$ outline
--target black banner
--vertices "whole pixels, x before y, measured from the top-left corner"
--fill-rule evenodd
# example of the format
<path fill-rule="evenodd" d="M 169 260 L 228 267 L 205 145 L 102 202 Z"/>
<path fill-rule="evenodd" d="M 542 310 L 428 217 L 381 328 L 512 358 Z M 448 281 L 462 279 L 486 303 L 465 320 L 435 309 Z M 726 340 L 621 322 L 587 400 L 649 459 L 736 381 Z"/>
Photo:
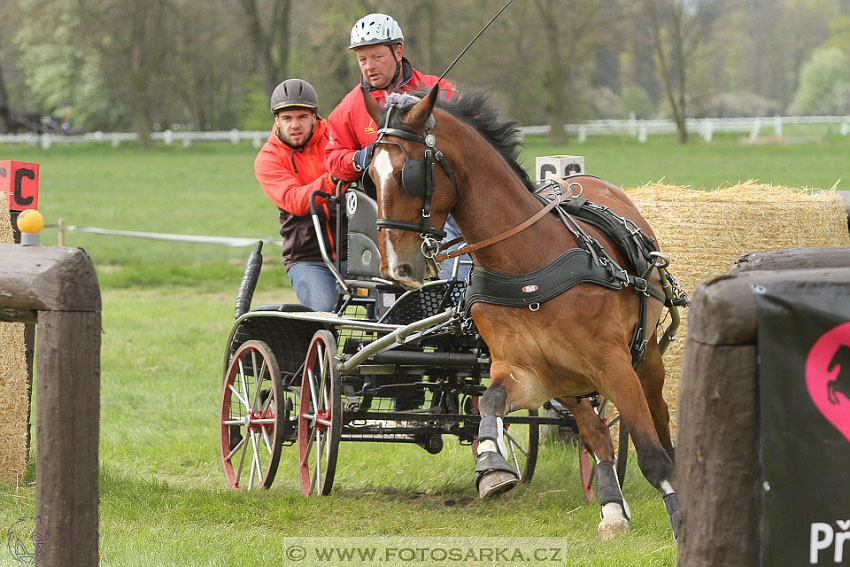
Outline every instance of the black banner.
<path fill-rule="evenodd" d="M 850 565 L 850 282 L 779 282 L 766 286 L 755 286 L 758 312 L 758 339 L 760 406 L 760 456 L 762 468 L 762 566 Z"/>

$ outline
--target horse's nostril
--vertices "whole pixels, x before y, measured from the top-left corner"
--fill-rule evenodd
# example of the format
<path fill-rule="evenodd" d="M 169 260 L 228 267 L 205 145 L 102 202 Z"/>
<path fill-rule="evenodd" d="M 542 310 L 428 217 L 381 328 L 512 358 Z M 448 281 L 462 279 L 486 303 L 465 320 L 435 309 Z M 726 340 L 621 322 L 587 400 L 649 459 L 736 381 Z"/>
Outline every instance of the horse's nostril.
<path fill-rule="evenodd" d="M 412 267 L 408 264 L 402 264 L 397 267 L 396 273 L 398 278 L 408 278 L 412 272 Z"/>

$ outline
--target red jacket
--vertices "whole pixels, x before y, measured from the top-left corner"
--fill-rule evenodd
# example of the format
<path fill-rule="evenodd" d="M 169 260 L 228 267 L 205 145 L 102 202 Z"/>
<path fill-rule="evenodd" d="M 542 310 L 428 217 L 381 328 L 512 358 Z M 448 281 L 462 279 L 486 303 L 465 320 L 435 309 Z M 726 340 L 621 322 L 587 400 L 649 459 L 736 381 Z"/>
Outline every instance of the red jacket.
<path fill-rule="evenodd" d="M 280 233 L 283 238 L 283 252 L 286 268 L 300 261 L 321 261 L 321 255 L 310 215 L 308 196 L 316 189 L 333 195 L 335 186 L 324 167 L 324 155 L 329 133 L 326 120 L 318 117 L 313 133 L 305 147 L 294 149 L 279 139 L 274 130 L 254 161 L 255 175 L 265 193 L 280 210 Z M 336 257 L 335 232 L 336 206 L 328 206 L 325 198 L 317 197 L 315 201 L 323 231 L 326 248 L 333 261 Z"/>
<path fill-rule="evenodd" d="M 377 126 L 366 111 L 361 92 L 361 84 L 369 88 L 362 77 L 359 85 L 349 92 L 328 117 L 328 124 L 331 132 L 325 155 L 325 163 L 329 172 L 337 178 L 348 181 L 359 178 L 362 174 L 353 167 L 353 153 L 377 140 Z M 408 93 L 431 88 L 439 78 L 432 75 L 424 75 L 412 67 L 407 59 L 403 58 L 402 63 L 405 80 L 393 92 Z M 455 94 L 455 87 L 443 79 L 440 83 L 441 93 L 447 100 Z M 389 94 L 385 89 L 372 89 L 371 94 L 380 104 L 384 104 Z"/>

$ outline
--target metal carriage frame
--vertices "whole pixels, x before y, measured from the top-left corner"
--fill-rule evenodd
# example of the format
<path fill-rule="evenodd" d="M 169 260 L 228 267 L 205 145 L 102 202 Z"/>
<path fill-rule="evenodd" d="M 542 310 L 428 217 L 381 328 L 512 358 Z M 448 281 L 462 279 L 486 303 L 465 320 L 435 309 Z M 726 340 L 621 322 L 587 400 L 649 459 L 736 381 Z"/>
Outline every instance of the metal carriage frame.
<path fill-rule="evenodd" d="M 262 241 L 250 256 L 237 296 L 235 319 L 226 343 L 220 421 L 220 447 L 226 481 L 231 488 L 266 489 L 272 486 L 284 447 L 297 445 L 300 483 L 305 495 L 331 493 L 340 441 L 414 443 L 431 453 L 440 453 L 446 434 L 474 447 L 480 420 L 477 403 L 489 377 L 489 353 L 471 321 L 463 318 L 461 304 L 466 282 L 457 278 L 458 258 L 451 279 L 428 282 L 420 291 L 406 291 L 378 276 L 374 201 L 350 188 L 344 199 L 339 185 L 335 196 L 324 194 L 341 211 L 344 205 L 349 218 L 349 261 L 355 259 L 355 279 L 344 279 L 339 261 L 331 262 L 323 248 L 323 258 L 335 275 L 342 289 L 335 312 L 316 312 L 297 304 L 250 305 L 262 263 Z M 507 415 L 504 424 L 509 458 L 523 483 L 531 482 L 535 470 L 541 427 L 568 432 L 578 439 L 576 423 L 565 406 L 554 399 L 545 405 L 543 414 Z M 588 499 L 593 499 L 593 462 L 578 440 L 582 485 Z M 628 454 L 628 431 L 620 424 L 617 470 L 621 485 L 624 481 Z M 620 417 L 596 394 L 590 401 L 610 427 L 618 423 Z M 666 337 L 679 324 L 675 313 Z M 311 206 L 314 223 L 319 230 L 315 206 Z M 343 231 L 338 222 L 337 236 Z"/>

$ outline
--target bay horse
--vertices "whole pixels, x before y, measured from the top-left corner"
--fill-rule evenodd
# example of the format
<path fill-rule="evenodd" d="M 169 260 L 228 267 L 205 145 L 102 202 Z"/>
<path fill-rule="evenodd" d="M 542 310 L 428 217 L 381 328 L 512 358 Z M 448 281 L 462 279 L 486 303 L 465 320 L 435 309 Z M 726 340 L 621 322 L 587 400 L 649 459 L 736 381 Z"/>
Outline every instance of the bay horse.
<path fill-rule="evenodd" d="M 664 305 L 652 297 L 642 305 L 637 285 L 604 285 L 583 282 L 557 295 L 528 305 L 500 305 L 478 300 L 468 310 L 491 353 L 490 384 L 479 400 L 480 423 L 476 461 L 477 487 L 482 499 L 504 492 L 518 483 L 518 475 L 507 462 L 503 434 L 503 416 L 513 410 L 536 409 L 553 397 L 565 402 L 574 415 L 582 439 L 595 458 L 602 518 L 597 531 L 602 540 L 628 530 L 630 512 L 614 472 L 614 450 L 608 429 L 583 396 L 597 392 L 614 402 L 632 437 L 642 473 L 662 495 L 676 537 L 678 512 L 668 411 L 662 393 L 664 370 L 656 329 Z M 449 213 L 454 217 L 465 241 L 481 245 L 468 247 L 474 262 L 473 277 L 482 270 L 510 276 L 534 274 L 580 246 L 585 236 L 595 239 L 601 258 L 596 264 L 628 266 L 628 256 L 601 230 L 589 225 L 569 231 L 557 214 L 543 214 L 544 202 L 533 193 L 533 185 L 517 160 L 520 140 L 516 122 L 501 122 L 483 94 L 467 94 L 448 102 L 440 99 L 438 85 L 422 97 L 393 94 L 383 106 L 364 91 L 365 107 L 380 128 L 368 174 L 376 185 L 381 273 L 409 289 L 420 289 L 425 279 L 436 277 L 435 244 Z M 654 233 L 624 192 L 604 180 L 590 176 L 572 176 L 567 180 L 580 188 L 582 197 L 630 221 L 649 241 L 654 240 Z M 641 365 L 635 371 L 630 343 L 642 315 L 648 328 Z M 660 270 L 650 270 L 642 290 L 662 288 Z"/>

